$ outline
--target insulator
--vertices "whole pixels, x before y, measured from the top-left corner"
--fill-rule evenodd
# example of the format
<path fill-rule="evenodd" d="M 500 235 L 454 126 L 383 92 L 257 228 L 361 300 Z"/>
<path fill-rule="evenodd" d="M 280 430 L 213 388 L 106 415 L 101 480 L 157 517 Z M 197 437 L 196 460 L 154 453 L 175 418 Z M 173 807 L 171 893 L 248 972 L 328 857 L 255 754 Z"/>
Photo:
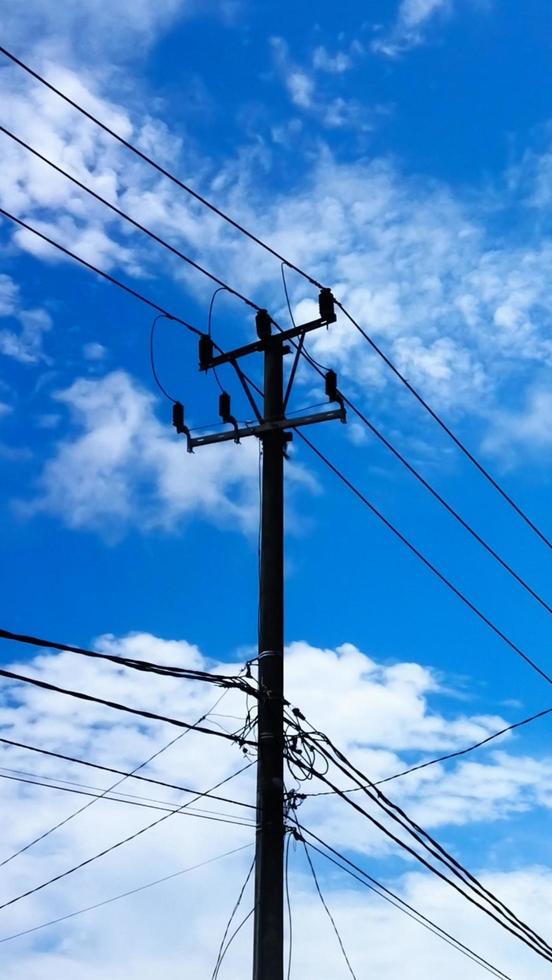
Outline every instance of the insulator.
<path fill-rule="evenodd" d="M 320 316 L 323 321 L 328 323 L 336 321 L 335 307 L 334 306 L 335 301 L 331 289 L 327 287 L 321 289 L 319 296 L 319 306 Z"/>
<path fill-rule="evenodd" d="M 219 415 L 223 421 L 227 421 L 231 414 L 231 402 L 230 395 L 226 392 L 221 392 L 219 399 Z"/>
<path fill-rule="evenodd" d="M 210 336 L 206 334 L 202 334 L 199 339 L 199 362 L 200 370 L 205 370 L 210 367 L 213 357 L 214 347 L 213 342 Z"/>
<path fill-rule="evenodd" d="M 330 401 L 338 401 L 339 397 L 337 389 L 337 377 L 336 372 L 330 369 L 325 375 L 325 391 L 326 395 Z"/>
<path fill-rule="evenodd" d="M 271 317 L 266 309 L 259 309 L 255 318 L 257 333 L 260 340 L 266 340 L 271 334 Z"/>
<path fill-rule="evenodd" d="M 184 412 L 184 406 L 179 402 L 174 402 L 172 409 L 172 425 L 176 428 L 177 433 L 182 434 L 185 432 Z"/>

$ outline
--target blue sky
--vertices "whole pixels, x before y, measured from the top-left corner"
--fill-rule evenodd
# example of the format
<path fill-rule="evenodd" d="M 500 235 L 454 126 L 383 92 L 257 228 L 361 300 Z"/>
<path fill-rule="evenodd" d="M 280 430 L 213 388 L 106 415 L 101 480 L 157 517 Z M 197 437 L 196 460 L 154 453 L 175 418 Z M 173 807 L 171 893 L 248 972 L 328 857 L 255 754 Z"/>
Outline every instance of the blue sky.
<path fill-rule="evenodd" d="M 552 24 L 547 4 L 459 0 L 412 0 L 311 10 L 282 3 L 122 3 L 116 13 L 89 0 L 57 10 L 44 0 L 31 0 L 24 12 L 6 8 L 2 43 L 332 289 L 542 529 L 550 532 L 551 290 L 552 116 L 548 82 Z M 111 642 L 123 651 L 139 640 L 139 656 L 173 655 L 171 641 L 195 645 L 208 663 L 243 660 L 255 646 L 257 590 L 257 447 L 253 441 L 188 455 L 170 426 L 170 405 L 154 385 L 149 364 L 150 311 L 4 221 L 0 225 L 0 437 L 4 626 L 85 645 Z M 321 723 L 335 709 L 334 737 L 382 774 L 484 735 L 552 703 L 546 684 L 465 608 L 295 440 L 288 467 L 287 612 L 291 694 Z M 7 61 L 0 66 L 4 125 L 286 322 L 279 264 L 199 207 Z M 546 718 L 467 766 L 451 764 L 431 781 L 400 789 L 401 798 L 474 868 L 498 877 L 504 892 L 552 901 L 548 824 L 552 775 Z M 310 344 L 315 357 L 338 371 L 341 386 L 424 475 L 547 600 L 549 550 L 509 509 L 342 319 Z M 498 567 L 355 420 L 328 424 L 308 434 L 406 535 L 531 657 L 550 668 L 549 615 Z M 1 205 L 204 330 L 212 285 L 133 231 L 2 135 Z M 166 387 L 184 402 L 193 427 L 216 422 L 218 393 L 214 378 L 198 375 L 196 340 L 177 324 L 161 320 L 156 331 L 156 365 Z M 404 891 L 448 912 L 445 898 L 353 824 L 313 808 L 311 818 Z M 74 936 L 57 929 L 44 956 L 44 938 L 25 947 L 27 976 L 48 976 L 70 954 L 75 977 L 92 977 Z M 222 293 L 214 306 L 213 334 L 225 348 L 254 337 L 252 310 Z M 49 705 L 21 699 L 19 722 L 6 700 L 0 720 L 25 742 L 39 717 L 54 749 L 70 730 L 47 725 Z M 309 320 L 317 297 L 313 289 L 290 271 L 288 281 L 295 317 Z M 293 395 L 295 410 L 324 399 L 319 376 L 302 367 Z M 507 966 L 518 954 L 468 918 L 464 929 Z M 38 828 L 70 804 L 36 793 Z M 29 667 L 67 677 L 67 660 L 28 655 Z M 311 900 L 298 863 L 297 896 L 307 935 Z M 540 976 L 540 963 L 520 952 L 517 976 Z M 432 949 L 415 959 L 426 972 L 449 962 Z M 249 413 L 231 376 L 223 373 L 240 419 Z M 77 834 L 61 841 L 59 859 L 81 852 Z M 394 964 L 354 949 L 366 970 Z M 7 793 L 15 814 L 23 815 L 26 800 L 13 786 Z M 101 950 L 112 976 L 120 966 L 109 941 Z M 130 734 L 126 749 L 129 766 L 144 748 Z M 238 976 L 247 956 L 246 943 L 227 968 Z M 5 645 L 0 654 L 5 663 L 21 662 L 22 652 Z M 353 899 L 328 879 L 337 906 Z M 104 925 L 95 919 L 89 927 L 96 943 Z M 93 748 L 95 721 L 84 732 Z"/>

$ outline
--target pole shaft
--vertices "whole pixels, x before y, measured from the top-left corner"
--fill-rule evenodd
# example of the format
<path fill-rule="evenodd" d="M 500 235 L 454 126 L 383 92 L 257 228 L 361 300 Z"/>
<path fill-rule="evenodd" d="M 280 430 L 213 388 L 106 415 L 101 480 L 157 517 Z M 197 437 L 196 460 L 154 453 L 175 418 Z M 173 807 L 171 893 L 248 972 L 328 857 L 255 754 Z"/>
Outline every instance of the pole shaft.
<path fill-rule="evenodd" d="M 260 695 L 258 706 L 257 831 L 256 846 L 253 980 L 283 980 L 283 859 L 284 855 L 283 714 L 284 567 L 284 494 L 283 483 L 284 433 L 279 429 L 263 434 L 260 581 L 259 632 L 259 673 Z M 277 335 L 267 341 L 264 353 L 264 417 L 266 421 L 280 419 L 283 413 L 283 344 Z"/>

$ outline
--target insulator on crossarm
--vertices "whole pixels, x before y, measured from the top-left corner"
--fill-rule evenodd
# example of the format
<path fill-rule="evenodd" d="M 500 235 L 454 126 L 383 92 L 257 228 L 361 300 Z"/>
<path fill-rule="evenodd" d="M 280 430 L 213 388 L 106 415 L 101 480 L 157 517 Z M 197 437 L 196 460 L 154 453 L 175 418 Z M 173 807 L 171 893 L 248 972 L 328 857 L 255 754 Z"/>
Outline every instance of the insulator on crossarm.
<path fill-rule="evenodd" d="M 221 392 L 219 399 L 219 414 L 223 422 L 227 422 L 231 414 L 231 402 L 230 395 L 226 392 Z"/>
<path fill-rule="evenodd" d="M 206 334 L 202 334 L 199 339 L 199 364 L 200 370 L 206 370 L 211 366 L 211 362 L 213 358 L 214 348 L 213 342 L 210 336 Z"/>
<path fill-rule="evenodd" d="M 260 309 L 257 313 L 255 319 L 258 338 L 263 341 L 268 339 L 271 334 L 271 325 L 272 321 L 267 309 Z"/>
<path fill-rule="evenodd" d="M 184 418 L 184 408 L 181 402 L 174 402 L 172 409 L 172 424 L 175 428 L 178 434 L 184 434 L 186 428 Z"/>
<path fill-rule="evenodd" d="M 335 300 L 330 288 L 325 287 L 321 289 L 319 296 L 319 308 L 321 320 L 327 323 L 335 322 L 336 318 L 335 309 Z"/>

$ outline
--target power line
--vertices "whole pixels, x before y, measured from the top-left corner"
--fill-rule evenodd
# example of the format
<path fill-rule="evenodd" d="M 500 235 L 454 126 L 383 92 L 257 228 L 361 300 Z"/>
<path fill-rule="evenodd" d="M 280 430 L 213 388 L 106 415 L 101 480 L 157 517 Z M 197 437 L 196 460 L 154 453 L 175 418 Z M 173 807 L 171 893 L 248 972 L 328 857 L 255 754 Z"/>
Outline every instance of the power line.
<path fill-rule="evenodd" d="M 151 308 L 184 326 L 196 335 L 201 336 L 201 331 L 178 316 L 171 313 L 157 303 L 151 300 L 131 287 L 94 265 L 21 219 L 15 216 L 3 208 L 0 208 L 0 214 L 52 246 L 70 258 L 129 294 Z"/>
<path fill-rule="evenodd" d="M 87 803 L 23 846 L 7 858 L 0 862 L 0 867 L 2 867 L 43 840 L 78 816 L 101 799 L 106 797 L 129 778 L 140 771 L 188 734 L 191 729 L 186 729 L 154 752 L 134 768 L 131 773 L 121 775 L 114 783 L 98 794 L 90 793 L 80 794 L 93 797 Z M 199 725 L 217 707 L 229 691 L 225 691 L 218 698 L 212 708 L 201 716 L 195 724 Z M 64 786 L 59 789 L 66 789 Z"/>
<path fill-rule="evenodd" d="M 250 848 L 253 844 L 249 843 L 222 853 L 199 863 L 175 872 L 111 897 L 87 907 L 74 911 L 25 930 L 0 938 L 0 943 L 4 943 L 36 932 L 88 912 L 96 910 L 114 902 L 141 892 L 218 861 L 246 849 Z"/>
<path fill-rule="evenodd" d="M 408 768 L 392 775 L 376 781 L 371 781 L 368 786 L 378 786 L 436 764 L 463 756 L 487 744 L 493 740 L 507 733 L 552 713 L 552 708 L 548 708 L 527 718 L 507 726 L 477 742 L 466 747 L 440 756 Z M 324 790 L 323 792 L 300 794 L 306 797 L 313 797 L 325 795 L 334 795 L 330 792 Z M 362 787 L 356 787 L 342 790 L 345 793 L 358 792 Z"/>
<path fill-rule="evenodd" d="M 177 248 L 99 194 L 20 138 L 4 126 L 0 125 L 0 131 L 50 167 L 114 213 L 128 223 L 215 283 L 221 288 L 234 295 L 251 308 L 259 310 L 258 305 L 224 282 L 218 277 Z"/>
<path fill-rule="evenodd" d="M 217 980 L 224 952 L 224 948 L 227 937 L 244 895 L 245 890 L 253 872 L 255 865 L 255 856 L 252 861 L 235 903 L 228 919 L 219 947 L 215 964 L 211 978 L 211 980 Z"/>
<path fill-rule="evenodd" d="M 5 738 L 0 736 L 0 742 L 8 745 L 80 765 L 113 774 L 128 777 L 133 779 L 194 795 L 197 790 L 177 784 L 129 772 L 90 761 L 45 749 Z M 211 798 L 218 801 L 229 803 L 252 809 L 256 809 L 255 805 L 214 794 L 210 794 Z"/>
<path fill-rule="evenodd" d="M 238 776 L 251 767 L 254 763 L 250 762 L 231 775 L 218 782 L 207 791 L 200 793 L 190 801 L 166 813 L 141 829 L 122 839 L 65 871 L 60 873 L 5 902 L 0 905 L 0 911 L 45 888 L 52 884 L 64 879 L 74 873 L 142 835 L 191 805 L 198 799 L 208 794 Z"/>
<path fill-rule="evenodd" d="M 409 818 L 402 808 L 388 799 L 379 789 L 372 794 L 366 787 L 364 793 L 389 817 L 404 830 L 435 859 L 445 866 L 462 884 L 473 892 L 476 897 L 467 892 L 432 864 L 412 847 L 349 797 L 345 796 L 325 775 L 315 772 L 316 776 L 329 786 L 350 806 L 365 817 L 395 843 L 450 886 L 468 901 L 487 915 L 543 958 L 552 963 L 552 948 L 538 933 L 525 923 L 439 844 L 430 834 Z M 351 775 L 351 771 L 361 776 L 363 782 L 367 782 L 367 777 L 354 767 L 326 736 L 322 736 L 338 759 L 327 754 L 323 748 L 316 746 L 322 754 L 347 776 L 361 785 L 357 776 Z M 339 758 L 343 760 L 344 765 L 339 762 Z M 490 905 L 481 904 L 482 900 Z"/>
<path fill-rule="evenodd" d="M 16 633 L 0 628 L 0 639 L 21 643 L 38 647 L 76 654 L 96 660 L 103 660 L 141 671 L 157 673 L 166 676 L 194 680 L 199 680 L 229 688 L 238 688 L 250 694 L 256 694 L 255 688 L 247 683 L 242 677 L 216 674 L 209 672 L 154 663 L 147 661 L 94 651 L 84 648 L 30 635 Z"/>
<path fill-rule="evenodd" d="M 124 795 L 118 796 L 109 795 L 109 790 L 94 793 L 90 790 L 76 788 L 42 781 L 38 779 L 31 779 L 15 775 L 8 775 L 4 772 L 0 772 L 0 778 L 28 785 L 51 789 L 56 791 L 74 794 L 91 798 L 90 802 L 61 822 L 0 863 L 0 867 L 12 860 L 74 817 L 78 815 L 98 800 L 103 799 L 109 802 L 113 802 L 170 813 L 174 813 L 174 807 L 167 801 L 168 805 L 153 801 L 148 802 L 146 798 L 136 799 L 128 798 Z M 253 822 L 219 815 L 212 811 L 201 811 L 195 808 L 183 812 L 179 815 L 201 819 L 210 820 L 235 826 L 256 827 Z"/>
<path fill-rule="evenodd" d="M 142 709 L 133 708 L 123 704 L 96 697 L 82 692 L 67 689 L 33 678 L 0 668 L 0 675 L 12 680 L 30 684 L 39 688 L 62 694 L 91 703 L 101 704 L 110 708 L 153 720 L 165 722 L 186 729 L 193 729 L 198 732 L 212 735 L 245 745 L 252 746 L 256 743 L 241 738 L 237 735 L 189 724 L 180 720 L 162 715 Z"/>
<path fill-rule="evenodd" d="M 300 830 L 319 842 L 330 854 L 323 851 L 315 845 L 308 843 L 312 848 L 341 870 L 348 874 L 371 891 L 428 930 L 445 942 L 489 972 L 503 980 L 513 980 L 510 977 L 445 930 L 361 868 L 341 853 L 336 850 L 303 825 L 297 824 Z"/>
<path fill-rule="evenodd" d="M 306 842 L 302 839 L 304 849 L 307 860 L 319 898 L 328 917 L 338 941 L 342 954 L 350 974 L 353 980 L 357 980 L 356 976 L 353 970 L 342 939 L 332 914 L 324 898 Z"/>
<path fill-rule="evenodd" d="M 337 466 L 299 430 L 298 435 L 318 457 L 348 488 L 427 568 L 451 591 L 490 629 L 548 683 L 552 684 L 552 677 L 530 657 L 512 640 L 458 588 L 388 519 L 382 513 L 341 471 Z"/>
<path fill-rule="evenodd" d="M 552 614 L 552 606 L 519 574 L 515 570 L 461 515 L 412 464 L 407 459 L 366 416 L 350 399 L 343 395 L 343 400 L 365 425 L 376 437 L 429 492 L 446 510 L 502 567 L 509 574 L 548 612 Z"/>
<path fill-rule="evenodd" d="M 297 272 L 318 288 L 322 288 L 319 283 L 283 257 L 275 250 L 201 195 L 190 186 L 186 184 L 129 141 L 125 139 L 95 116 L 69 97 L 59 89 L 1 45 L 0 52 L 6 57 L 95 124 L 119 143 L 187 193 L 200 203 L 268 252 L 287 266 Z"/>
<path fill-rule="evenodd" d="M 289 855 L 291 839 L 291 834 L 288 832 L 285 849 L 284 870 L 284 887 L 288 921 L 288 952 L 286 980 L 291 980 L 291 975 L 293 952 L 293 919 L 291 903 L 289 876 Z"/>
<path fill-rule="evenodd" d="M 409 391 L 462 452 L 518 515 L 547 546 L 552 549 L 552 542 L 539 528 L 475 456 L 408 380 L 365 330 L 360 325 L 340 302 L 336 299 L 336 304 L 343 313 L 395 375 Z"/>
<path fill-rule="evenodd" d="M 321 283 L 230 216 L 158 163 L 154 159 L 127 140 L 75 101 L 3 46 L 0 46 L 0 52 L 7 58 L 100 128 L 127 149 L 238 231 L 274 257 L 283 265 L 296 272 L 317 289 L 324 288 Z M 336 300 L 338 307 L 369 344 L 375 352 L 469 460 L 518 515 L 547 546 L 552 549 L 552 542 L 538 527 L 436 412 L 371 337 L 360 325 L 340 301 Z"/>

